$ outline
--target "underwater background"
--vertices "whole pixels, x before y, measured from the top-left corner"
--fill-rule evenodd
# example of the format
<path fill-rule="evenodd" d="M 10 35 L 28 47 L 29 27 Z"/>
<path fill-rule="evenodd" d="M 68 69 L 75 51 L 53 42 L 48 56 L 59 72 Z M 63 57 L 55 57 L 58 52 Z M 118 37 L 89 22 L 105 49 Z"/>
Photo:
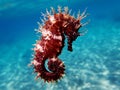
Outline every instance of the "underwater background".
<path fill-rule="evenodd" d="M 119 0 L 0 0 L 0 90 L 120 90 L 120 9 Z M 79 9 L 82 13 L 87 7 L 87 11 L 90 15 L 85 19 L 81 22 L 83 23 L 90 20 L 90 23 L 84 27 L 81 28 L 80 31 L 88 29 L 88 31 L 85 35 L 78 38 L 73 44 L 73 52 L 67 51 L 67 46 L 66 44 L 59 58 L 64 62 L 66 70 L 64 77 L 56 83 L 46 83 L 40 79 L 36 80 L 34 79 L 36 75 L 33 71 L 33 67 L 28 67 L 28 65 L 31 61 L 33 51 L 31 50 L 34 46 L 35 40 L 39 39 L 40 34 L 35 34 L 37 33 L 33 30 L 38 28 L 38 20 L 41 24 L 40 17 L 42 19 L 41 12 L 46 13 L 46 8 L 50 11 L 50 7 L 54 7 L 56 10 L 58 5 L 62 7 L 67 6 L 72 10 L 72 14 L 74 12 L 76 16 Z"/>

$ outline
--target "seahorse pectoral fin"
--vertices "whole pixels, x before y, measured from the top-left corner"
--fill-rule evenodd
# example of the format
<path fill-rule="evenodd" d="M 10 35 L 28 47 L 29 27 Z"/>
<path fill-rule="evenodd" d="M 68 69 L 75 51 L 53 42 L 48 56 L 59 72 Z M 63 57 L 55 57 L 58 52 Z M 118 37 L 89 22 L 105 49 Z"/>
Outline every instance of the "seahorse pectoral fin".
<path fill-rule="evenodd" d="M 68 49 L 69 51 L 73 51 L 72 46 L 72 40 L 68 38 Z"/>
<path fill-rule="evenodd" d="M 68 50 L 72 52 L 73 50 L 71 45 L 68 45 Z"/>

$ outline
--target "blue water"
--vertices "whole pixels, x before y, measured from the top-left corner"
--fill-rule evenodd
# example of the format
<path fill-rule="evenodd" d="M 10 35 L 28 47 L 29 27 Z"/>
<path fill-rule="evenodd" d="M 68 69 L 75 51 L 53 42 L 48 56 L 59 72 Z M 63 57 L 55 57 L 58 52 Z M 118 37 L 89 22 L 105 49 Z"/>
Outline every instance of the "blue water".
<path fill-rule="evenodd" d="M 118 0 L 1 0 L 0 3 L 0 90 L 120 90 L 120 5 Z M 67 51 L 67 47 L 64 48 L 62 54 L 59 56 L 66 65 L 66 73 L 63 79 L 62 79 L 56 83 L 44 83 L 42 79 L 34 80 L 35 75 L 37 74 L 33 73 L 33 68 L 28 66 L 31 60 L 33 51 L 30 49 L 34 47 L 32 46 L 38 38 L 39 34 L 34 33 L 34 28 L 38 28 L 37 21 L 40 21 L 41 12 L 45 12 L 46 8 L 49 10 L 52 5 L 56 10 L 58 5 L 63 7 L 67 6 L 72 10 L 72 14 L 74 11 L 76 16 L 78 10 L 84 11 L 85 8 L 87 8 L 87 12 L 91 15 L 81 22 L 84 22 L 90 19 L 90 23 L 86 26 L 80 29 L 81 30 L 87 29 L 89 31 L 85 35 L 78 38 L 73 44 L 73 52 Z"/>

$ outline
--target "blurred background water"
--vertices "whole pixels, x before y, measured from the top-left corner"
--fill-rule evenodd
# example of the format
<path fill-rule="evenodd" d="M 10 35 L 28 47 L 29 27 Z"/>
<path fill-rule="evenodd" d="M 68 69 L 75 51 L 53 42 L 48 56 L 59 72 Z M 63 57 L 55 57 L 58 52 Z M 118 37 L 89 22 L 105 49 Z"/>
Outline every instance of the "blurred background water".
<path fill-rule="evenodd" d="M 120 4 L 119 6 L 120 1 L 116 0 L 18 0 L 1 0 L 0 3 L 0 90 L 120 90 Z M 80 30 L 88 29 L 88 33 L 84 36 L 78 38 L 73 44 L 73 52 L 68 52 L 66 46 L 63 50 L 62 54 L 59 56 L 66 65 L 66 73 L 63 79 L 62 79 L 57 83 L 44 83 L 44 81 L 40 79 L 38 80 L 34 80 L 35 75 L 33 72 L 33 68 L 26 66 L 30 63 L 33 52 L 30 48 L 33 48 L 32 44 L 34 44 L 36 39 L 38 39 L 39 34 L 36 34 L 34 31 L 35 28 L 39 28 L 36 22 L 40 21 L 41 12 L 45 13 L 46 8 L 50 11 L 50 7 L 54 7 L 56 10 L 58 5 L 63 7 L 68 6 L 76 15 L 79 10 L 84 11 L 85 8 L 88 8 L 87 11 L 90 15 L 89 17 L 82 21 L 83 23 L 89 19 L 90 19 L 90 23 L 85 27 L 81 28 Z"/>

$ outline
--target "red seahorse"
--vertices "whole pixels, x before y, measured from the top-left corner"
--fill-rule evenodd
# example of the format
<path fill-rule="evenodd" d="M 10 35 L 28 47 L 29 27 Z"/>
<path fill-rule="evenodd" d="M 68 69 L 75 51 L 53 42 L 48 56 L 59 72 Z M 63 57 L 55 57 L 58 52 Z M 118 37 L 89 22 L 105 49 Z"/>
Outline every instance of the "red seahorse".
<path fill-rule="evenodd" d="M 86 9 L 80 16 L 79 12 L 77 18 L 73 17 L 75 16 L 71 16 L 68 10 L 68 7 L 64 7 L 64 10 L 62 11 L 61 7 L 58 7 L 58 12 L 56 13 L 54 9 L 55 8 L 51 8 L 52 14 L 50 14 L 46 9 L 47 14 L 43 16 L 45 17 L 43 18 L 47 17 L 47 20 L 43 21 L 44 24 L 39 26 L 38 32 L 41 32 L 42 34 L 41 38 L 36 43 L 34 48 L 34 52 L 35 52 L 33 61 L 30 63 L 34 65 L 35 73 L 36 71 L 37 75 L 36 78 L 41 77 L 42 80 L 43 78 L 45 82 L 49 82 L 58 81 L 64 75 L 65 71 L 65 66 L 62 61 L 58 58 L 58 56 L 61 52 L 64 45 L 65 36 L 67 36 L 68 42 L 68 50 L 71 51 L 72 51 L 72 43 L 77 37 L 81 35 L 81 34 L 82 33 L 78 32 L 79 28 L 83 26 L 85 24 L 81 24 L 80 21 L 87 16 L 86 11 Z M 47 70 L 45 66 L 45 61 L 48 60 L 48 69 L 50 70 Z"/>

